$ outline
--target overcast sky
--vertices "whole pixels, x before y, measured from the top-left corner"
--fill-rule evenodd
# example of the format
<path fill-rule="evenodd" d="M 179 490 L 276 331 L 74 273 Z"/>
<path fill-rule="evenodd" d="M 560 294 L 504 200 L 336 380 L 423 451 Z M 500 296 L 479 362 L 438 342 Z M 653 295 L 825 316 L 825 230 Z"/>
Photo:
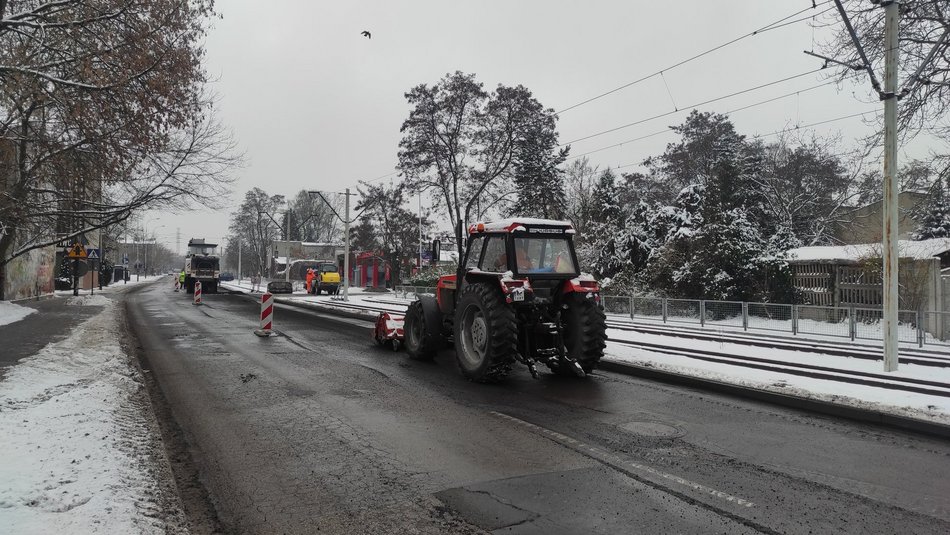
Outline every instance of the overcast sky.
<path fill-rule="evenodd" d="M 174 250 L 179 229 L 182 252 L 190 236 L 223 242 L 232 210 L 255 185 L 273 194 L 292 195 L 303 188 L 338 191 L 394 172 L 401 124 L 408 114 L 404 93 L 418 83 L 433 84 L 450 71 L 474 72 L 488 90 L 500 84 L 526 86 L 544 106 L 560 110 L 650 74 L 811 6 L 811 0 L 680 0 L 669 2 L 533 0 L 507 1 L 414 1 L 220 0 L 215 4 L 224 19 L 215 21 L 207 41 L 207 68 L 220 101 L 216 109 L 246 155 L 247 164 L 234 172 L 235 181 L 228 208 L 214 213 L 148 214 L 142 219 Z M 567 142 L 659 114 L 681 109 L 679 113 L 572 144 L 574 156 L 662 130 L 683 121 L 693 104 L 816 69 L 822 62 L 801 52 L 827 36 L 801 21 L 747 39 L 560 115 L 560 141 Z M 740 133 L 752 136 L 880 108 L 869 100 L 869 83 L 827 86 L 730 115 Z M 663 134 L 589 155 L 591 162 L 602 167 L 635 164 L 661 151 L 676 136 Z M 704 106 L 699 110 L 725 112 L 823 83 L 822 74 L 813 74 Z M 858 118 L 813 127 L 822 136 L 840 132 L 848 150 L 855 139 L 871 131 Z M 910 156 L 927 153 L 925 140 L 906 147 Z M 795 19 L 834 6 L 828 3 Z M 372 33 L 371 40 L 361 35 L 363 29 Z"/>

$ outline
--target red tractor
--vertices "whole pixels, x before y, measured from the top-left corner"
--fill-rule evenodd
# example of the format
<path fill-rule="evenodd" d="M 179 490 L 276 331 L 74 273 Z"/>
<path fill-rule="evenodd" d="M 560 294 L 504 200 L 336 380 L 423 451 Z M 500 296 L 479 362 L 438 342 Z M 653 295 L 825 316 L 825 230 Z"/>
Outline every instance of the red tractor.
<path fill-rule="evenodd" d="M 603 355 L 606 342 L 606 327 L 597 280 L 580 273 L 573 243 L 574 229 L 569 222 L 535 219 L 512 219 L 470 226 L 465 254 L 455 275 L 443 276 L 438 280 L 436 297 L 423 296 L 408 307 L 404 326 L 406 350 L 413 359 L 428 360 L 450 339 L 454 340 L 459 367 L 466 378 L 479 382 L 495 382 L 506 376 L 515 362 L 525 363 L 534 377 L 538 377 L 537 363 L 543 363 L 556 373 L 583 376 L 594 369 Z"/>

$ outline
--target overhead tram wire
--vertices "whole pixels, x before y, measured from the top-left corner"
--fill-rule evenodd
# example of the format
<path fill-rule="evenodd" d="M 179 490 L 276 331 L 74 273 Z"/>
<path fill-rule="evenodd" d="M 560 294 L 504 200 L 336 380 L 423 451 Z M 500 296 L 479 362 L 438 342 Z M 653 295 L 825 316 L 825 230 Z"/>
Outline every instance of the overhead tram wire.
<path fill-rule="evenodd" d="M 724 112 L 727 116 L 733 113 L 745 110 L 793 96 L 819 88 L 837 83 L 835 80 L 827 82 L 764 100 Z M 607 146 L 602 147 L 579 154 L 568 157 L 566 161 L 572 160 L 613 148 L 617 148 L 626 144 L 671 132 L 672 130 L 668 127 L 661 130 Z M 680 112 L 686 111 L 687 107 L 677 110 Z"/>
<path fill-rule="evenodd" d="M 666 67 L 643 77 L 572 105 L 555 112 L 556 115 L 569 111 L 619 91 L 660 75 L 664 72 L 681 66 L 745 39 L 776 29 L 800 22 L 809 20 L 834 8 L 834 6 L 801 18 L 790 20 L 808 11 L 832 2 L 832 0 L 826 0 L 817 3 L 774 21 L 751 32 L 737 37 Z M 363 181 L 367 183 L 377 182 L 399 173 L 395 171 L 375 178 Z M 624 142 L 625 143 L 657 135 L 664 132 L 659 132 Z M 585 153 L 585 155 L 614 147 L 612 146 Z M 579 155 L 570 159 L 583 156 Z"/>
<path fill-rule="evenodd" d="M 556 115 L 569 111 L 619 91 L 660 75 L 664 72 L 681 66 L 740 41 L 766 32 L 800 22 L 809 20 L 834 8 L 833 6 L 817 13 L 793 20 L 789 20 L 808 11 L 832 2 L 832 0 L 825 0 L 790 14 L 749 33 L 741 35 L 728 41 L 687 58 L 648 75 L 557 111 Z M 363 182 L 369 183 L 376 182 L 399 173 L 395 171 Z M 591 152 L 597 152 L 604 149 L 599 149 Z M 659 135 L 660 132 L 648 136 Z"/>
<path fill-rule="evenodd" d="M 816 126 L 858 117 L 864 117 L 870 113 L 874 113 L 878 110 L 868 110 L 868 111 L 841 116 L 804 125 L 798 125 L 794 127 L 779 130 L 764 134 L 757 134 L 746 137 L 757 138 L 764 138 L 782 134 Z M 617 170 L 637 165 L 641 165 L 643 161 L 614 166 L 607 167 L 611 170 Z"/>
<path fill-rule="evenodd" d="M 709 104 L 768 87 L 774 85 L 819 72 L 825 68 L 823 67 L 784 78 L 724 95 L 715 98 L 685 106 L 681 109 L 690 109 Z M 681 110 L 674 110 L 639 120 L 568 141 L 558 145 L 561 147 L 610 133 L 643 123 L 675 114 Z"/>
<path fill-rule="evenodd" d="M 789 20 L 808 11 L 832 2 L 830 0 L 818 3 L 789 15 L 751 32 L 737 37 L 659 70 L 630 82 L 567 107 L 555 112 L 555 115 L 559 115 L 622 90 L 660 75 L 664 72 L 681 66 L 745 39 L 776 29 L 800 22 L 809 20 L 834 8 L 833 6 L 818 13 L 794 20 Z"/>

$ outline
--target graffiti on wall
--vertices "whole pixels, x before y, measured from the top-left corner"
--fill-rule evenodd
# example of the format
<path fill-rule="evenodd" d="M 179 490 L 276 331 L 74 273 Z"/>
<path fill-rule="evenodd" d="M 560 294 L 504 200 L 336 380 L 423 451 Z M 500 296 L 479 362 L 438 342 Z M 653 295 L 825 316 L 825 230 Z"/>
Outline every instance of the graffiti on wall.
<path fill-rule="evenodd" d="M 13 300 L 39 296 L 54 292 L 54 286 L 55 248 L 51 246 L 45 248 L 33 250 L 11 261 L 6 267 L 6 276 L 4 294 L 6 299 Z"/>

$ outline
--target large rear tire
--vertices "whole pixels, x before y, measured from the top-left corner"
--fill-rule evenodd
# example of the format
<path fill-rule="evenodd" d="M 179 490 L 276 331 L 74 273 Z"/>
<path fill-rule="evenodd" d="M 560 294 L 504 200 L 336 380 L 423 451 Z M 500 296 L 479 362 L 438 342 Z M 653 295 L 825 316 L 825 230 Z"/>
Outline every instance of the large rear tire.
<path fill-rule="evenodd" d="M 467 379 L 477 382 L 496 382 L 502 379 L 509 373 L 517 355 L 518 330 L 514 310 L 506 303 L 497 287 L 484 284 L 473 284 L 465 286 L 456 309 L 455 334 L 456 355 L 461 372 Z"/>
<path fill-rule="evenodd" d="M 408 306 L 404 324 L 404 340 L 406 350 L 411 359 L 426 361 L 432 360 L 440 348 L 442 339 L 441 330 L 441 319 L 437 310 L 426 310 L 421 300 L 416 300 Z"/>
<path fill-rule="evenodd" d="M 595 369 L 603 356 L 607 338 L 606 333 L 606 317 L 601 307 L 592 299 L 587 298 L 584 294 L 574 293 L 566 297 L 567 309 L 561 314 L 564 328 L 564 338 L 567 355 L 578 362 L 586 374 Z"/>

